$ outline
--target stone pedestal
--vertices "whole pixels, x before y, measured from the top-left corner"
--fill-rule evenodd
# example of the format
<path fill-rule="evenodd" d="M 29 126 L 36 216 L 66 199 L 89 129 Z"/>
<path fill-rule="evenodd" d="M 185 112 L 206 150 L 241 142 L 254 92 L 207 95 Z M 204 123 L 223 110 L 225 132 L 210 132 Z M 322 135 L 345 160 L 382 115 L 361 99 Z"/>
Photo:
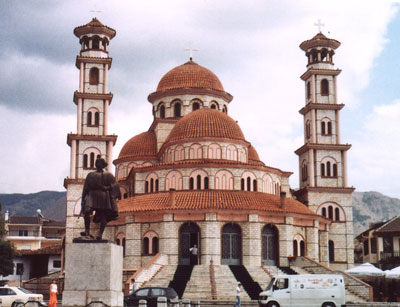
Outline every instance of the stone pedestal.
<path fill-rule="evenodd" d="M 65 275 L 65 279 L 62 303 L 63 307 L 73 306 L 76 307 L 86 306 L 91 302 L 100 301 L 111 307 L 123 307 L 122 279 L 123 259 L 123 248 L 112 243 L 71 243 L 66 245 Z"/>

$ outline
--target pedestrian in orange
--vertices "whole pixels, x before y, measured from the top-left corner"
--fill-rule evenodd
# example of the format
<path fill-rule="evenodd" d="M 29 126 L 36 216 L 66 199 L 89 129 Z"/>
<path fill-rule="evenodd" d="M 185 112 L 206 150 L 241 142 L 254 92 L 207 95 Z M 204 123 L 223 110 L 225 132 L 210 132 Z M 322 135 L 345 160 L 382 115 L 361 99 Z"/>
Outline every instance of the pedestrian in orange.
<path fill-rule="evenodd" d="M 53 280 L 51 284 L 50 283 L 49 292 L 50 297 L 48 305 L 50 307 L 56 307 L 57 305 L 57 301 L 58 287 L 56 283 L 56 280 Z"/>

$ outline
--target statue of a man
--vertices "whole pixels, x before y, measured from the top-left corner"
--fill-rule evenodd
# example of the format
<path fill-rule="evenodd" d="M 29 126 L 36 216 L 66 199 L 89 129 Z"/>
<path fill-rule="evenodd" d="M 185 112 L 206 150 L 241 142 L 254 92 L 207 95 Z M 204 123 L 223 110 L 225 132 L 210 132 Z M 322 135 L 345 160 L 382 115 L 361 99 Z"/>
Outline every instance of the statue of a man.
<path fill-rule="evenodd" d="M 84 217 L 85 231 L 80 234 L 84 237 L 90 237 L 90 217 L 93 212 L 96 212 L 92 222 L 100 223 L 100 230 L 96 239 L 101 240 L 107 223 L 118 218 L 118 210 L 116 202 L 116 199 L 121 197 L 120 193 L 119 186 L 116 182 L 115 177 L 109 172 L 103 170 L 108 164 L 104 159 L 98 158 L 95 162 L 96 170 L 88 174 L 85 181 L 82 194 L 81 213 Z"/>

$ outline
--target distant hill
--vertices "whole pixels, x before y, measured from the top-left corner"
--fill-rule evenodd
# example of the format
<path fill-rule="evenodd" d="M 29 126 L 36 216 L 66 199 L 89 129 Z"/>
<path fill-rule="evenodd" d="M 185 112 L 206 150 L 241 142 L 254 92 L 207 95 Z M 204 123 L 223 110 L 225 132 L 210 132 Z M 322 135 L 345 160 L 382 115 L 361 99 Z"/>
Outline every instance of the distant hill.
<path fill-rule="evenodd" d="M 353 210 L 354 230 L 354 234 L 357 235 L 369 228 L 369 223 L 373 223 L 381 221 L 385 221 L 395 216 L 400 216 L 400 199 L 394 198 L 389 197 L 377 192 L 353 192 Z"/>
<path fill-rule="evenodd" d="M 26 194 L 0 194 L 0 201 L 2 204 L 2 212 L 3 214 L 7 209 L 11 215 L 16 216 L 36 216 L 36 209 L 40 209 L 44 217 L 58 221 L 62 221 L 66 219 L 66 192 L 43 191 L 38 193 Z"/>
<path fill-rule="evenodd" d="M 42 192 L 30 194 L 0 194 L 0 200 L 3 206 L 3 213 L 8 209 L 11 215 L 22 216 L 32 216 L 36 215 L 36 210 L 41 209 L 43 215 L 47 218 L 58 220 L 65 220 L 66 210 L 66 192 L 42 191 Z M 368 228 L 369 224 L 381 221 L 385 221 L 395 216 L 400 215 L 400 199 L 389 197 L 377 192 L 353 192 L 353 199 L 354 234 L 357 235 Z"/>

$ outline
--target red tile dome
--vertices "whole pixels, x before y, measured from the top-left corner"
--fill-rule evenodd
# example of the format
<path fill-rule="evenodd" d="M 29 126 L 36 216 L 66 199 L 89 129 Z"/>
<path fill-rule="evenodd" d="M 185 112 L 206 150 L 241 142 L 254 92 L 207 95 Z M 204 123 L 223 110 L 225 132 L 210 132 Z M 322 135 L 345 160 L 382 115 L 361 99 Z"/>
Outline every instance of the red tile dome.
<path fill-rule="evenodd" d="M 210 70 L 190 60 L 182 65 L 176 67 L 172 69 L 163 76 L 160 81 L 155 92 L 149 95 L 148 100 L 151 102 L 163 96 L 179 94 L 208 94 L 220 97 L 229 102 L 234 98 L 229 93 L 225 92 L 221 82 L 217 76 Z"/>
<path fill-rule="evenodd" d="M 179 120 L 171 131 L 166 141 L 166 143 L 170 142 L 181 141 L 197 138 L 219 138 L 245 141 L 245 138 L 238 124 L 230 117 L 224 113 L 213 109 L 203 108 L 190 113 Z"/>
<path fill-rule="evenodd" d="M 145 158 L 150 157 L 155 157 L 157 153 L 157 143 L 155 133 L 151 131 L 145 132 L 135 136 L 128 140 L 123 147 L 120 152 L 118 159 L 135 158 L 136 160 Z"/>
<path fill-rule="evenodd" d="M 157 87 L 157 91 L 163 91 L 172 89 L 183 88 L 204 88 L 216 90 L 221 91 L 225 91 L 219 79 L 213 72 L 206 68 L 192 61 L 189 61 L 184 64 L 176 67 L 171 70 L 164 75 L 161 79 Z"/>

